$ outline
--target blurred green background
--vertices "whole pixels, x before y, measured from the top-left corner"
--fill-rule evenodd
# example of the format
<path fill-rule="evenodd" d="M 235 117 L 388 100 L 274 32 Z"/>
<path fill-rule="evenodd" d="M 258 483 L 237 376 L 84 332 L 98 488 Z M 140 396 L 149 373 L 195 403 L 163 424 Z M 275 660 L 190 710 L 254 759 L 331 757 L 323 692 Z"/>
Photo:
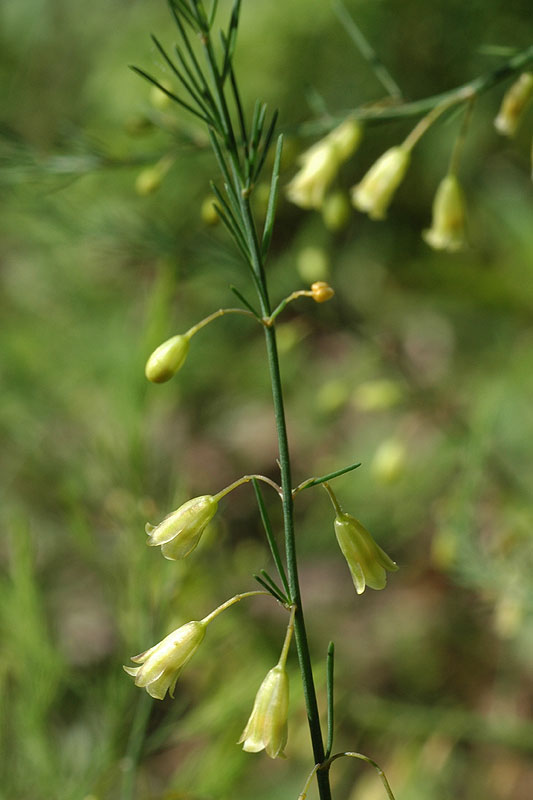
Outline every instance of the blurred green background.
<path fill-rule="evenodd" d="M 230 595 L 254 587 L 250 574 L 270 565 L 250 487 L 229 495 L 198 549 L 185 564 L 167 562 L 145 546 L 144 523 L 157 521 L 190 496 L 217 491 L 247 471 L 276 476 L 276 446 L 262 336 L 243 317 L 224 318 L 198 335 L 179 378 L 163 386 L 147 386 L 142 367 L 151 348 L 221 306 L 234 304 L 229 284 L 252 296 L 247 276 L 223 230 L 207 225 L 200 214 L 215 169 L 202 132 L 183 112 L 156 104 L 148 86 L 126 66 L 134 63 L 169 81 L 148 33 L 173 41 L 169 14 L 162 0 L 73 3 L 66 0 L 8 0 L 0 5 L 0 480 L 1 798 L 7 800 L 256 800 L 297 797 L 312 763 L 294 655 L 288 761 L 246 754 L 236 745 L 260 681 L 278 658 L 286 617 L 270 602 L 241 603 L 219 619 L 179 682 L 175 700 L 153 701 L 123 673 L 121 665 L 181 623 L 204 615 Z M 460 120 L 454 117 L 424 137 L 384 224 L 353 213 L 344 231 L 331 233 L 317 212 L 303 212 L 282 199 L 269 266 L 272 296 L 277 299 L 319 277 L 331 281 L 337 296 L 323 307 L 301 299 L 286 311 L 279 329 L 296 482 L 361 459 L 363 467 L 335 483 L 339 498 L 401 566 L 385 590 L 357 596 L 335 541 L 329 502 L 320 488 L 300 495 L 296 507 L 303 593 L 322 709 L 327 643 L 336 640 L 337 749 L 361 750 L 384 766 L 398 800 L 529 800 L 533 781 L 533 632 L 531 476 L 533 472 L 533 236 L 530 171 L 531 112 L 513 142 L 499 138 L 491 125 L 506 84 L 483 95 L 476 105 L 460 174 L 469 206 L 469 250 L 452 256 L 431 251 L 421 238 Z M 334 113 L 380 98 L 381 89 L 325 0 L 245 0 L 236 63 L 248 109 L 257 95 L 280 109 L 280 128 L 288 133 L 283 182 L 294 174 L 294 157 L 311 142 L 298 136 L 299 124 L 313 119 L 321 102 Z M 531 2 L 351 0 L 346 4 L 410 99 L 445 91 L 501 64 L 484 46 L 526 47 L 531 41 Z M 368 128 L 359 151 L 341 171 L 339 186 L 348 189 L 384 149 L 402 140 L 410 121 Z M 385 793 L 372 769 L 345 759 L 331 769 L 335 798 L 379 800 Z M 168 154 L 176 158 L 157 192 L 139 195 L 138 176 Z M 279 530 L 279 509 L 265 493 Z"/>

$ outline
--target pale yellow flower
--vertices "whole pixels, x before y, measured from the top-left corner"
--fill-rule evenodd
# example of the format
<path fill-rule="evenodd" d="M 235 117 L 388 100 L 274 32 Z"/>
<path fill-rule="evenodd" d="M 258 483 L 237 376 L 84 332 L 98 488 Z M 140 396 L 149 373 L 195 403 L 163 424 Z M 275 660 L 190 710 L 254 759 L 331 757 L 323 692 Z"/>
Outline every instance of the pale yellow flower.
<path fill-rule="evenodd" d="M 499 112 L 494 121 L 494 125 L 497 131 L 502 135 L 510 137 L 514 135 L 527 105 L 533 97 L 533 73 L 526 72 L 521 74 L 506 92 L 503 98 Z"/>
<path fill-rule="evenodd" d="M 245 751 L 255 753 L 264 749 L 269 757 L 274 758 L 279 756 L 285 757 L 283 750 L 287 742 L 288 728 L 289 684 L 288 677 L 284 666 L 278 664 L 268 672 L 257 693 L 251 715 L 238 743 L 242 743 Z"/>
<path fill-rule="evenodd" d="M 433 204 L 432 224 L 430 229 L 424 231 L 423 238 L 432 248 L 452 252 L 457 251 L 465 247 L 466 243 L 465 228 L 465 208 L 463 192 L 455 174 L 449 174 L 441 182 L 437 190 Z"/>
<path fill-rule="evenodd" d="M 169 560 L 175 560 L 182 559 L 189 555 L 196 547 L 205 528 L 217 511 L 218 503 L 217 499 L 210 495 L 195 497 L 188 501 L 171 513 L 157 526 L 153 526 L 147 523 L 145 532 L 149 535 L 148 546 L 161 546 L 162 555 Z"/>
<path fill-rule="evenodd" d="M 295 204 L 306 209 L 321 209 L 325 196 L 327 190 L 337 174 L 341 164 L 351 156 L 359 144 L 362 132 L 360 124 L 356 121 L 348 119 L 302 154 L 300 161 L 302 168 L 294 177 L 288 185 L 286 190 L 288 199 Z"/>
<path fill-rule="evenodd" d="M 342 552 L 348 564 L 357 593 L 362 595 L 366 586 L 378 590 L 385 588 L 386 584 L 386 571 L 396 571 L 399 567 L 376 543 L 367 529 L 354 517 L 341 511 L 336 517 L 334 525 L 337 539 Z"/>
<path fill-rule="evenodd" d="M 172 698 L 174 689 L 181 670 L 194 654 L 204 637 L 206 628 L 206 623 L 202 621 L 190 621 L 168 635 L 160 642 L 148 650 L 130 659 L 142 666 L 136 667 L 124 666 L 124 670 L 135 679 L 136 686 L 143 688 L 153 697 L 157 699 L 164 699 L 167 690 Z"/>
<path fill-rule="evenodd" d="M 371 219 L 378 220 L 384 219 L 389 205 L 397 188 L 401 182 L 410 163 L 410 149 L 402 146 L 396 146 L 386 151 L 371 167 L 359 183 L 352 188 L 351 195 L 352 203 L 356 209 L 367 213 Z"/>

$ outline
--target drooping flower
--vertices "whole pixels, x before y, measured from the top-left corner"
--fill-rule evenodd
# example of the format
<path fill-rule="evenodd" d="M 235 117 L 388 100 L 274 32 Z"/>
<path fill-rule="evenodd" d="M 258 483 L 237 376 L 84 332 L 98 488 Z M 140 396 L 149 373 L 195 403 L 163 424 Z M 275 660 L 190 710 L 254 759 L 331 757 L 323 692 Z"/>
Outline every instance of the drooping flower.
<path fill-rule="evenodd" d="M 385 218 L 388 207 L 396 190 L 401 182 L 410 163 L 410 148 L 403 146 L 396 146 L 386 151 L 371 167 L 359 183 L 352 188 L 351 193 L 352 203 L 356 209 L 367 213 L 372 220 L 380 220 Z"/>
<path fill-rule="evenodd" d="M 358 146 L 362 133 L 361 125 L 356 120 L 348 119 L 301 155 L 300 160 L 302 167 L 287 186 L 287 196 L 290 201 L 304 209 L 320 209 L 324 201 L 325 193 L 337 174 L 341 164 L 351 156 Z"/>
<path fill-rule="evenodd" d="M 434 197 L 431 228 L 423 232 L 423 238 L 434 249 L 454 252 L 464 248 L 466 243 L 465 226 L 465 206 L 463 192 L 455 174 L 447 174 L 440 184 Z"/>
<path fill-rule="evenodd" d="M 268 672 L 257 693 L 250 717 L 238 743 L 243 743 L 243 750 L 254 753 L 264 749 L 269 757 L 274 758 L 279 756 L 285 757 L 283 750 L 287 742 L 288 728 L 289 684 L 287 673 L 284 665 L 278 664 Z"/>
<path fill-rule="evenodd" d="M 194 654 L 204 637 L 207 624 L 203 621 L 190 621 L 168 635 L 160 642 L 148 650 L 130 659 L 142 666 L 135 667 L 124 666 L 124 670 L 135 679 L 136 686 L 144 688 L 153 698 L 164 700 L 167 690 L 172 698 L 174 689 L 181 670 Z"/>
<path fill-rule="evenodd" d="M 494 121 L 494 125 L 497 131 L 502 135 L 510 137 L 514 135 L 519 124 L 524 111 L 528 103 L 533 97 L 533 73 L 524 71 L 506 92 L 502 101 L 499 112 Z"/>
<path fill-rule="evenodd" d="M 188 353 L 190 337 L 186 334 L 179 334 L 170 338 L 157 347 L 150 356 L 147 361 L 145 368 L 145 375 L 151 382 L 158 383 L 162 383 L 168 381 L 180 369 L 184 362 Z"/>
<path fill-rule="evenodd" d="M 218 501 L 214 496 L 206 495 L 192 498 L 170 514 L 157 526 L 146 524 L 146 532 L 149 536 L 148 546 L 161 546 L 162 555 L 169 560 L 175 560 L 182 559 L 189 555 L 196 547 L 204 530 L 217 511 Z"/>
<path fill-rule="evenodd" d="M 396 571 L 399 567 L 376 543 L 367 529 L 363 526 L 361 522 L 349 514 L 342 512 L 338 512 L 334 523 L 336 536 L 342 552 L 348 564 L 357 594 L 363 594 L 366 586 L 378 590 L 383 589 L 386 585 L 386 571 Z"/>

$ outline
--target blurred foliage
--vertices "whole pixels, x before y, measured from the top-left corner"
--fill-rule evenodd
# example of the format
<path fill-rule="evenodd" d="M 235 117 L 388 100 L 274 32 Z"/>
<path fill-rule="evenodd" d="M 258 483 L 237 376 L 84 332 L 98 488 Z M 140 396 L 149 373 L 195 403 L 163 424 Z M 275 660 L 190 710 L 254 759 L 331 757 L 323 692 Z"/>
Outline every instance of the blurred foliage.
<path fill-rule="evenodd" d="M 219 307 L 234 304 L 228 285 L 251 289 L 222 229 L 206 225 L 204 204 L 215 169 L 202 132 L 178 110 L 164 106 L 126 65 L 136 63 L 170 80 L 147 33 L 173 40 L 164 2 L 21 0 L 0 5 L 0 143 L 1 483 L 0 606 L 1 798 L 24 800 L 203 800 L 296 797 L 312 765 L 305 716 L 294 661 L 288 762 L 246 755 L 236 744 L 260 680 L 277 659 L 285 628 L 282 614 L 262 599 L 220 617 L 178 685 L 175 701 L 153 702 L 124 675 L 120 665 L 180 623 L 205 614 L 233 593 L 253 587 L 250 574 L 269 564 L 250 488 L 225 499 L 216 523 L 186 565 L 169 563 L 144 547 L 143 523 L 156 521 L 190 495 L 216 491 L 246 471 L 275 475 L 276 447 L 262 339 L 243 318 L 225 318 L 198 336 L 179 379 L 158 388 L 145 385 L 142 364 L 153 346 Z M 325 705 L 325 654 L 329 638 L 336 639 L 337 748 L 365 751 L 385 768 L 398 799 L 528 800 L 531 788 L 533 661 L 532 529 L 533 237 L 529 156 L 531 113 L 512 142 L 499 139 L 491 125 L 504 87 L 483 95 L 476 105 L 461 174 L 469 206 L 470 250 L 453 256 L 431 252 L 420 238 L 457 129 L 454 118 L 424 137 L 385 224 L 352 213 L 347 229 L 332 234 L 320 217 L 281 202 L 269 268 L 274 298 L 328 275 L 338 294 L 320 308 L 300 300 L 286 312 L 279 328 L 296 482 L 361 459 L 364 467 L 335 482 L 339 497 L 402 566 L 385 591 L 357 597 L 334 540 L 329 502 L 320 489 L 300 494 L 297 511 L 303 590 L 323 709 Z M 236 66 L 242 72 L 247 106 L 258 95 L 280 110 L 281 127 L 288 132 L 284 181 L 293 176 L 295 155 L 310 142 L 297 137 L 299 124 L 313 118 L 318 97 L 333 112 L 377 98 L 380 88 L 324 0 L 245 1 Z M 485 45 L 528 46 L 531 2 L 404 2 L 351 0 L 346 4 L 410 98 L 446 90 L 498 65 Z M 338 188 L 348 188 L 380 152 L 406 135 L 410 122 L 368 128 L 363 146 L 340 175 Z M 335 797 L 376 800 L 384 795 L 375 773 L 358 763 L 341 759 L 332 768 Z M 136 192 L 139 173 L 169 155 L 174 159 L 157 192 Z"/>

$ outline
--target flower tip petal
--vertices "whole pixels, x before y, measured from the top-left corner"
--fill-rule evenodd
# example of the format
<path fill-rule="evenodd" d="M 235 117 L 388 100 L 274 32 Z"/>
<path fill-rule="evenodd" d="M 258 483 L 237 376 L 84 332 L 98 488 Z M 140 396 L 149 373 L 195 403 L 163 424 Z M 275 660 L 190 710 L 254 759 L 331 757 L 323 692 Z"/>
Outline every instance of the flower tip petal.
<path fill-rule="evenodd" d="M 264 749 L 264 743 L 261 741 L 246 739 L 244 742 L 242 749 L 247 752 L 254 753 L 259 752 Z M 240 744 L 242 741 L 242 737 L 238 743 Z"/>
<path fill-rule="evenodd" d="M 157 685 L 154 686 L 148 683 L 145 688 L 148 693 L 151 697 L 155 699 L 162 700 L 165 698 L 166 690 Z"/>
<path fill-rule="evenodd" d="M 131 667 L 124 665 L 123 666 L 123 670 L 129 675 L 135 678 L 137 674 L 140 668 L 141 667 Z"/>

